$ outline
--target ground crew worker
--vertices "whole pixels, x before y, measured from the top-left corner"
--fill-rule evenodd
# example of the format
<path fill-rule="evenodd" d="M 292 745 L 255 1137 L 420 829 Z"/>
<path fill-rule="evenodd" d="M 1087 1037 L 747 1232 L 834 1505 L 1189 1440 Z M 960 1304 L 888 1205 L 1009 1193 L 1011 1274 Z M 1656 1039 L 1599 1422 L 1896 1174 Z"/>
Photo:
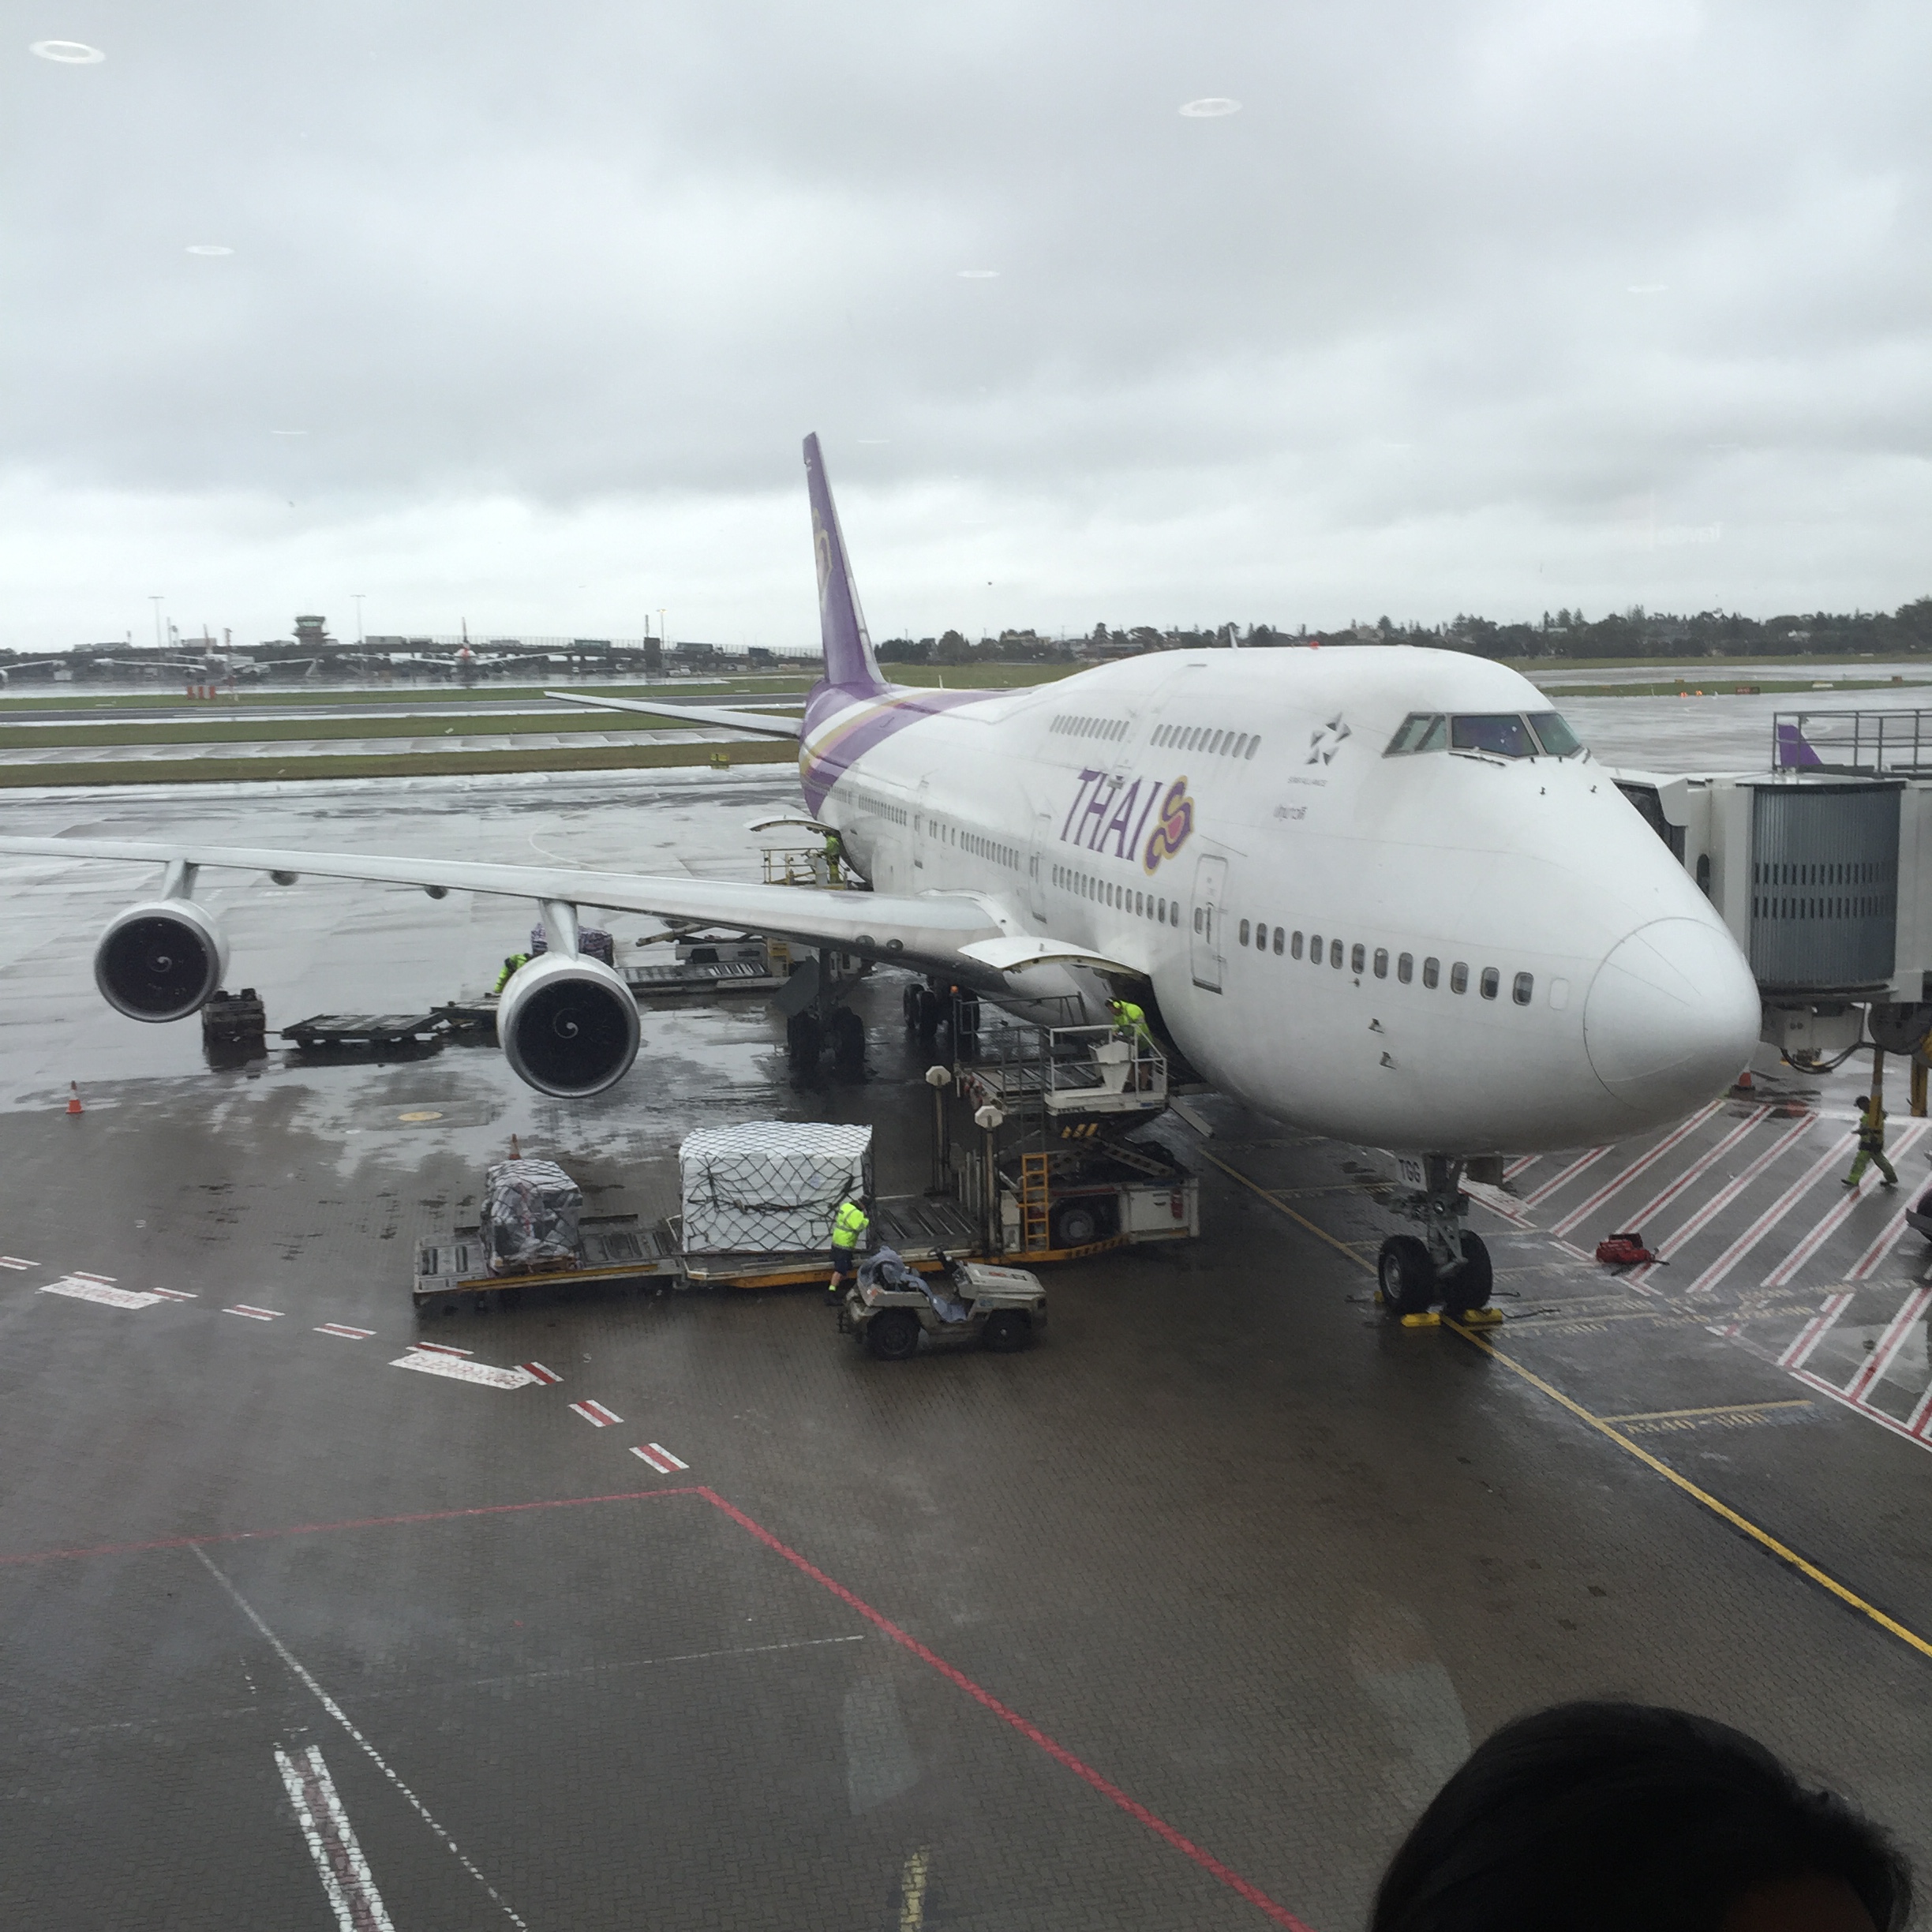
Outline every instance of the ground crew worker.
<path fill-rule="evenodd" d="M 824 837 L 824 853 L 829 885 L 838 887 L 842 882 L 841 865 L 842 849 L 839 834 L 835 831 L 827 831 Z"/>
<path fill-rule="evenodd" d="M 856 1275 L 856 1253 L 870 1230 L 870 1219 L 859 1197 L 848 1195 L 841 1202 L 833 1216 L 831 1234 L 831 1265 L 833 1276 L 828 1284 L 828 1294 L 835 1298 Z"/>
<path fill-rule="evenodd" d="M 1886 1189 L 1896 1189 L 1898 1184 L 1896 1174 L 1885 1155 L 1885 1114 L 1878 1095 L 1872 1093 L 1861 1104 L 1856 1155 L 1849 1174 L 1841 1184 L 1848 1188 L 1857 1188 L 1869 1161 L 1876 1164 L 1883 1178 L 1881 1185 Z"/>
<path fill-rule="evenodd" d="M 1106 1005 L 1115 1021 L 1118 1033 L 1131 1044 L 1137 1061 L 1144 1051 L 1151 1050 L 1154 1044 L 1144 1009 L 1139 1005 L 1123 998 L 1111 998 Z M 1136 1069 L 1135 1084 L 1137 1091 L 1151 1069 Z"/>
<path fill-rule="evenodd" d="M 528 962 L 531 956 L 526 952 L 505 957 L 501 971 L 492 991 L 492 996 L 500 995 L 511 977 L 522 966 Z"/>

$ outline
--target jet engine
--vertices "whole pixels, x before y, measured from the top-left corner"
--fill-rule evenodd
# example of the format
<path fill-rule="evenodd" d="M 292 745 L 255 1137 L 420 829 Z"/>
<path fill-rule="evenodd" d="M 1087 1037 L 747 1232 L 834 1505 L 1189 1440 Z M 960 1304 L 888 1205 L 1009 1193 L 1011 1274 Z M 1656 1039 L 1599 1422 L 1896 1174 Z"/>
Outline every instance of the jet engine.
<path fill-rule="evenodd" d="M 526 963 L 513 975 L 500 998 L 497 1012 L 498 1036 L 511 1069 L 526 1083 L 545 1094 L 565 1098 L 587 1097 L 603 1091 L 620 1080 L 635 1060 L 641 1039 L 636 1001 L 619 975 L 597 959 L 546 953 Z"/>
<path fill-rule="evenodd" d="M 220 987 L 228 964 L 228 946 L 212 914 L 186 898 L 171 898 L 135 906 L 118 915 L 107 927 L 96 949 L 93 970 L 99 990 L 116 1011 L 139 1021 L 160 1022 L 177 1020 L 197 1012 Z"/>

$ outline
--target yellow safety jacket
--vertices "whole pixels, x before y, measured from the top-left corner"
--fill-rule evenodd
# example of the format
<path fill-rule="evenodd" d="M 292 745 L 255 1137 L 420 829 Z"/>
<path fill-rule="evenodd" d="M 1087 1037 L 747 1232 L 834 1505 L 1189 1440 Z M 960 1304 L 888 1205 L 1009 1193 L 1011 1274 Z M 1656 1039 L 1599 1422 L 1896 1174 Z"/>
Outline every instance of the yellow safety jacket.
<path fill-rule="evenodd" d="M 1144 1010 L 1135 1003 L 1121 1000 L 1115 1003 L 1113 1010 L 1120 1029 L 1137 1042 L 1151 1042 L 1151 1033 L 1147 1024 Z"/>
<path fill-rule="evenodd" d="M 1885 1146 L 1885 1115 L 1882 1110 L 1868 1104 L 1860 1107 L 1858 1145 L 1862 1151 L 1881 1153 Z"/>
<path fill-rule="evenodd" d="M 869 1229 L 869 1218 L 856 1203 L 848 1200 L 841 1204 L 833 1218 L 831 1244 L 835 1249 L 855 1249 Z"/>
<path fill-rule="evenodd" d="M 500 994 L 510 979 L 522 964 L 528 963 L 530 955 L 522 953 L 507 958 L 492 990 L 493 994 Z"/>

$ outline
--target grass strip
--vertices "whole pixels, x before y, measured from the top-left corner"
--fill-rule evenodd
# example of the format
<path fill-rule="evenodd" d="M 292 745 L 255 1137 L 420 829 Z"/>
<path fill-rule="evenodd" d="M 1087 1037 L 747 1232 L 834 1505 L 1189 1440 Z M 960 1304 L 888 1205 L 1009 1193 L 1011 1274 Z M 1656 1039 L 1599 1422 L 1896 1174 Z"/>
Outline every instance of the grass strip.
<path fill-rule="evenodd" d="M 372 687 L 315 687 L 249 690 L 209 700 L 189 700 L 182 690 L 103 695 L 70 687 L 58 695 L 28 696 L 0 693 L 0 717 L 15 711 L 178 708 L 187 702 L 205 702 L 211 715 L 234 715 L 251 706 L 410 702 L 474 704 L 479 699 L 526 702 L 542 698 L 547 687 L 564 689 L 586 697 L 604 695 L 645 698 L 668 691 L 687 698 L 799 695 L 810 688 L 811 678 L 795 676 L 646 683 L 642 680 L 576 686 L 559 678 L 549 686 L 425 685 L 406 682 Z"/>
<path fill-rule="evenodd" d="M 629 769 L 708 765 L 714 751 L 721 751 L 731 765 L 796 764 L 798 752 L 794 746 L 774 741 L 713 745 L 698 743 L 370 754 L 275 755 L 142 762 L 126 761 L 0 766 L 0 788 L 118 786 L 445 776 Z"/>
<path fill-rule="evenodd" d="M 507 713 L 502 717 L 467 716 L 439 728 L 430 717 L 332 717 L 278 720 L 221 716 L 188 720 L 124 720 L 97 724 L 72 722 L 43 725 L 0 724 L 0 749 L 186 743 L 253 743 L 283 741 L 481 736 L 707 728 L 702 720 L 680 720 L 676 708 L 668 707 L 660 724 L 631 712 Z"/>

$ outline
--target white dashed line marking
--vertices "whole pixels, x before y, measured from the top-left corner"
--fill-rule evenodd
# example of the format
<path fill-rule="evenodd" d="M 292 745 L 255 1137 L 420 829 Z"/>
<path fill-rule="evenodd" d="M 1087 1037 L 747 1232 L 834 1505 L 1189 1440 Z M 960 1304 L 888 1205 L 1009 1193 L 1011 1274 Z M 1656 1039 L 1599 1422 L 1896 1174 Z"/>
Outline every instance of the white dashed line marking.
<path fill-rule="evenodd" d="M 522 1365 L 525 1372 L 539 1382 L 549 1384 L 560 1383 L 561 1376 L 542 1364 L 533 1361 Z"/>
<path fill-rule="evenodd" d="M 174 1290 L 155 1286 L 150 1291 L 157 1296 L 172 1301 L 185 1301 L 199 1298 L 197 1295 L 191 1292 Z"/>
<path fill-rule="evenodd" d="M 520 1368 L 502 1368 L 455 1357 L 449 1354 L 414 1350 L 391 1362 L 390 1365 L 489 1387 L 508 1391 L 532 1385 L 532 1379 Z"/>
<path fill-rule="evenodd" d="M 571 1404 L 571 1410 L 593 1426 L 602 1428 L 620 1423 L 623 1419 L 597 1402 L 587 1401 Z"/>
<path fill-rule="evenodd" d="M 689 1466 L 659 1444 L 653 1443 L 646 1446 L 632 1447 L 631 1453 L 662 1473 L 667 1474 L 688 1469 Z"/>
<path fill-rule="evenodd" d="M 268 1310 L 247 1305 L 237 1305 L 223 1308 L 223 1312 L 262 1321 L 271 1321 L 281 1317 L 281 1312 Z"/>
<path fill-rule="evenodd" d="M 130 1309 L 153 1306 L 164 1298 L 158 1294 L 121 1289 L 99 1279 L 74 1275 L 41 1286 L 38 1292 L 92 1301 L 102 1305 Z"/>
<path fill-rule="evenodd" d="M 39 1264 L 18 1257 L 9 1256 L 0 1256 L 0 1267 L 14 1271 L 23 1271 Z"/>
<path fill-rule="evenodd" d="M 468 1357 L 473 1351 L 447 1345 L 425 1342 L 419 1342 L 411 1346 L 420 1351 L 456 1357 Z"/>
<path fill-rule="evenodd" d="M 318 1326 L 314 1331 L 343 1339 L 371 1339 L 376 1331 L 334 1323 Z"/>
<path fill-rule="evenodd" d="M 74 1279 L 103 1283 L 113 1283 L 117 1279 L 106 1276 L 92 1271 L 75 1270 L 70 1271 Z"/>

